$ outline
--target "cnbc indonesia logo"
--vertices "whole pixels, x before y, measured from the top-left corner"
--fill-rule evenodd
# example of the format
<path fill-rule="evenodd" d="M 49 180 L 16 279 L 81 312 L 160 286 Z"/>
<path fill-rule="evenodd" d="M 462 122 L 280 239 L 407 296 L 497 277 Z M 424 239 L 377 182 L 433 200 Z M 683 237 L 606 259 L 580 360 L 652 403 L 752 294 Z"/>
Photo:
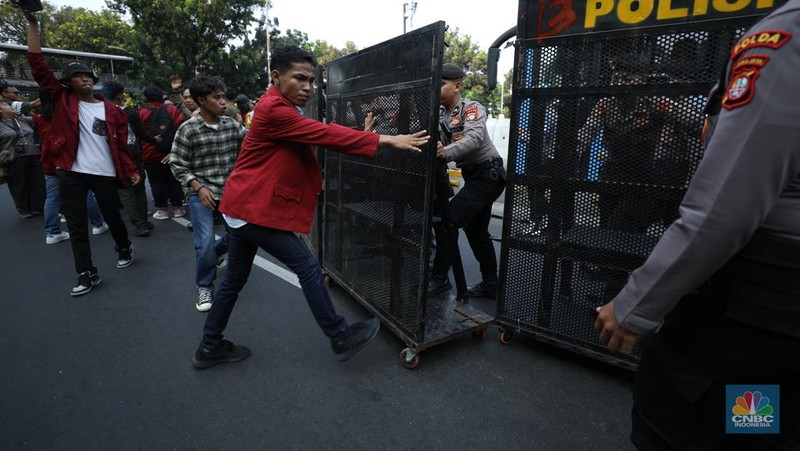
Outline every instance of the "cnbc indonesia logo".
<path fill-rule="evenodd" d="M 731 415 L 726 429 L 728 433 L 749 433 L 766 434 L 779 433 L 778 408 L 779 386 L 732 386 L 727 386 L 729 405 L 732 400 Z M 742 387 L 737 389 L 733 387 Z"/>

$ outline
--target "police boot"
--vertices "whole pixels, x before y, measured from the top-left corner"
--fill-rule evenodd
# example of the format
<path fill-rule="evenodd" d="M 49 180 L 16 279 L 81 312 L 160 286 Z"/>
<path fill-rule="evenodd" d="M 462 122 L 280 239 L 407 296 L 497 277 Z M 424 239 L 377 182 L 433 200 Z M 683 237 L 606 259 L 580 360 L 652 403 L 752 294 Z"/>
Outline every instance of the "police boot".
<path fill-rule="evenodd" d="M 468 288 L 467 293 L 468 297 L 496 299 L 497 293 L 498 281 L 488 281 L 484 280 L 473 287 Z"/>
<path fill-rule="evenodd" d="M 452 286 L 447 275 L 431 274 L 429 279 L 428 288 L 428 296 L 430 297 L 437 296 L 442 294 L 447 293 L 452 289 Z"/>

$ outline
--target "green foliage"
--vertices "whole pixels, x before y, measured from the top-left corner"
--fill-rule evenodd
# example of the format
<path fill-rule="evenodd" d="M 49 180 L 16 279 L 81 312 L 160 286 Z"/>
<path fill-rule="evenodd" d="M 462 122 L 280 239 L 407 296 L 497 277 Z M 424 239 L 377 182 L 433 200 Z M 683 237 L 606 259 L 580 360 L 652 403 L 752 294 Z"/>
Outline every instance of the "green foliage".
<path fill-rule="evenodd" d="M 501 91 L 497 88 L 488 92 L 488 58 L 486 52 L 482 50 L 474 43 L 469 35 L 461 35 L 457 27 L 454 31 L 448 30 L 445 34 L 445 42 L 449 45 L 445 46 L 444 61 L 458 65 L 466 71 L 467 75 L 463 81 L 463 89 L 462 96 L 480 102 L 492 114 L 499 114 Z M 510 88 L 510 82 L 505 85 Z"/>
<path fill-rule="evenodd" d="M 206 71 L 211 60 L 225 50 L 226 45 L 234 39 L 242 39 L 247 37 L 247 29 L 256 20 L 254 16 L 255 9 L 263 3 L 259 0 L 106 0 L 107 5 L 113 10 L 123 14 L 129 14 L 134 26 L 141 38 L 139 51 L 140 55 L 156 65 L 160 64 L 163 69 L 153 68 L 154 75 L 160 72 L 161 77 L 168 77 L 168 72 L 177 73 L 185 78 Z"/>

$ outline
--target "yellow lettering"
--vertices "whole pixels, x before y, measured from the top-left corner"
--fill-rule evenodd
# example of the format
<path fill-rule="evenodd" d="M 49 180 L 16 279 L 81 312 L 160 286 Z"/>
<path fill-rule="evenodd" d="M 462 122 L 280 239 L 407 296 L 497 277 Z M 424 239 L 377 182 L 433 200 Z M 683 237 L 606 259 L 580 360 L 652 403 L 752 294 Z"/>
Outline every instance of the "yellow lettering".
<path fill-rule="evenodd" d="M 694 4 L 693 11 L 693 15 L 697 16 L 699 15 L 703 15 L 707 14 L 708 10 L 708 0 L 696 0 Z"/>
<path fill-rule="evenodd" d="M 751 0 L 712 0 L 712 4 L 714 9 L 720 12 L 733 12 L 738 11 L 744 8 L 749 4 Z"/>
<path fill-rule="evenodd" d="M 628 24 L 635 24 L 643 21 L 653 13 L 654 5 L 653 0 L 620 0 L 617 9 L 618 18 L 619 18 L 621 22 Z M 635 3 L 637 6 L 635 12 L 632 8 Z"/>
<path fill-rule="evenodd" d="M 774 2 L 773 0 L 757 0 L 756 7 L 758 9 L 769 8 L 773 6 Z"/>
<path fill-rule="evenodd" d="M 673 9 L 671 4 L 672 0 L 660 0 L 658 4 L 657 20 L 673 19 L 687 17 L 689 13 L 688 12 L 688 8 L 679 8 Z"/>
<path fill-rule="evenodd" d="M 606 15 L 612 12 L 614 5 L 613 0 L 593 0 L 587 2 L 586 9 L 585 28 L 592 28 L 596 26 L 596 21 L 597 17 Z"/>

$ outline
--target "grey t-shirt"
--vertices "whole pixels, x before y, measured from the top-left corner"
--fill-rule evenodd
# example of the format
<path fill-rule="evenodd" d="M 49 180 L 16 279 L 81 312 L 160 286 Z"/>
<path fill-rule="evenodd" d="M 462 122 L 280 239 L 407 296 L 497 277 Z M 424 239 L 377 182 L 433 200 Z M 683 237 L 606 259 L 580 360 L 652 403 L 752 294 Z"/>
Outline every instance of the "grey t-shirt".
<path fill-rule="evenodd" d="M 640 334 L 656 330 L 681 298 L 698 287 L 740 250 L 756 232 L 800 242 L 800 107 L 800 0 L 790 1 L 758 23 L 745 34 L 741 43 L 756 33 L 772 33 L 767 40 L 752 39 L 746 42 L 767 42 L 774 45 L 746 45 L 735 47 L 727 68 L 727 80 L 716 88 L 725 90 L 720 115 L 709 118 L 705 153 L 680 207 L 680 218 L 669 227 L 643 266 L 634 271 L 625 287 L 614 300 L 615 314 L 623 328 Z"/>

